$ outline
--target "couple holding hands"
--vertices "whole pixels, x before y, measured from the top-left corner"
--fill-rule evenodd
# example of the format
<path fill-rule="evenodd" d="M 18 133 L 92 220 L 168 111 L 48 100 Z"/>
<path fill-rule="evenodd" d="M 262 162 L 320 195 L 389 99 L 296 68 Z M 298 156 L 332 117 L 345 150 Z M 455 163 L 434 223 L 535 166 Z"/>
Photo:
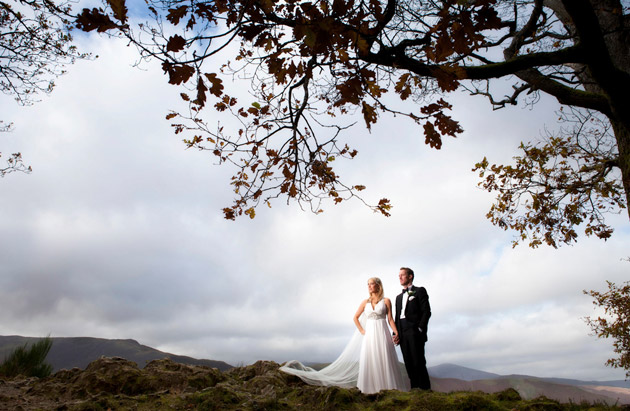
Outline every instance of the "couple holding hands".
<path fill-rule="evenodd" d="M 328 366 L 318 371 L 294 361 L 287 362 L 280 370 L 297 376 L 309 384 L 318 385 L 332 385 L 349 388 L 356 387 L 363 393 L 369 394 L 391 389 L 406 391 L 411 388 L 430 389 L 430 382 L 427 370 L 424 348 L 427 337 L 428 322 L 431 314 L 428 296 L 425 288 L 413 286 L 414 272 L 410 268 L 402 267 L 399 272 L 400 283 L 403 287 L 403 292 L 396 297 L 395 314 L 393 316 L 391 300 L 385 297 L 381 280 L 375 277 L 368 280 L 369 299 L 362 301 L 354 317 L 357 330 L 351 340 L 337 359 Z M 400 344 L 408 379 L 402 375 L 395 350 L 394 344 Z M 388 326 L 392 329 L 391 335 Z"/>

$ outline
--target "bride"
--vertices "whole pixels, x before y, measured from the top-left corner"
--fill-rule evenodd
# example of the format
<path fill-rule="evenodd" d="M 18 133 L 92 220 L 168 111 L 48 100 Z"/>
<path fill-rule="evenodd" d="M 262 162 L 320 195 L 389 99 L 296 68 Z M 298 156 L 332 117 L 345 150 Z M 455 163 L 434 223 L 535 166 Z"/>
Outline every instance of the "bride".
<path fill-rule="evenodd" d="M 341 354 L 333 363 L 318 371 L 304 365 L 297 361 L 290 361 L 280 368 L 281 371 L 298 376 L 308 384 L 328 386 L 332 385 L 348 388 L 357 387 L 363 393 L 368 394 L 390 389 L 409 391 L 409 381 L 407 377 L 402 375 L 390 332 L 387 323 L 392 328 L 393 332 L 397 334 L 396 326 L 392 316 L 391 299 L 385 298 L 382 283 L 379 278 L 373 277 L 368 280 L 369 298 L 362 301 L 355 315 L 354 320 L 357 330 Z"/>

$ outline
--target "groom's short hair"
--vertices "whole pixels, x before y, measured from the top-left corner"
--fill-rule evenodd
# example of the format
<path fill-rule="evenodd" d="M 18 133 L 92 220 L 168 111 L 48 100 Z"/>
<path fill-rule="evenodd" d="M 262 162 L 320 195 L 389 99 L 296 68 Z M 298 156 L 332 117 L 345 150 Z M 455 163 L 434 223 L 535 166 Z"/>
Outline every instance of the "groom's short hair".
<path fill-rule="evenodd" d="M 407 274 L 407 276 L 408 274 L 411 278 L 413 282 L 414 276 L 415 278 L 414 272 L 411 268 L 405 267 L 401 267 L 400 270 L 404 270 Z"/>

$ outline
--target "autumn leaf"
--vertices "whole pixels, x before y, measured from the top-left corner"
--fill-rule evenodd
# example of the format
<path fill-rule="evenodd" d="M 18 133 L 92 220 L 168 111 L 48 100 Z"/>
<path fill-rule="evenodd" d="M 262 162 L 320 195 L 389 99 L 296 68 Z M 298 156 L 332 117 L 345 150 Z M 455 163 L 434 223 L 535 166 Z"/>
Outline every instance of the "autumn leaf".
<path fill-rule="evenodd" d="M 395 87 L 395 91 L 400 95 L 401 100 L 405 100 L 409 97 L 411 93 L 411 89 L 408 84 L 408 80 L 411 75 L 410 73 L 404 73 L 404 74 L 400 76 L 400 77 L 396 83 Z"/>
<path fill-rule="evenodd" d="M 500 28 L 503 22 L 499 16 L 497 10 L 493 9 L 494 3 L 488 1 L 483 7 L 476 12 L 475 21 L 476 22 L 475 26 L 478 31 L 489 29 L 496 29 Z"/>
<path fill-rule="evenodd" d="M 290 180 L 294 178 L 294 175 L 289 168 L 285 165 L 282 170 L 282 172 L 286 180 Z"/>
<path fill-rule="evenodd" d="M 443 135 L 449 135 L 455 137 L 459 133 L 463 132 L 463 130 L 458 122 L 454 120 L 449 116 L 445 115 L 445 114 L 441 112 L 435 115 L 435 124 Z"/>
<path fill-rule="evenodd" d="M 127 9 L 125 5 L 125 0 L 107 0 L 107 2 L 111 8 L 113 13 L 114 17 L 122 23 L 126 23 L 127 17 Z"/>
<path fill-rule="evenodd" d="M 364 93 L 362 87 L 362 83 L 360 79 L 356 76 L 352 76 L 342 83 L 336 86 L 337 90 L 338 90 L 340 95 L 339 99 L 335 102 L 335 106 L 340 106 L 346 104 L 358 104 L 360 100 Z"/>
<path fill-rule="evenodd" d="M 205 106 L 206 98 L 206 91 L 208 90 L 203 81 L 201 77 L 198 78 L 197 89 L 197 96 L 196 101 L 192 102 L 196 104 L 201 108 Z"/>
<path fill-rule="evenodd" d="M 252 24 L 248 25 L 244 25 L 240 28 L 240 32 L 239 34 L 245 39 L 249 41 L 253 41 L 256 36 L 257 36 L 265 30 L 265 26 L 263 25 L 259 25 Z"/>
<path fill-rule="evenodd" d="M 223 208 L 224 218 L 230 220 L 235 220 L 235 216 L 236 217 L 234 209 L 230 208 Z"/>
<path fill-rule="evenodd" d="M 183 50 L 185 46 L 186 42 L 186 40 L 182 37 L 178 35 L 174 35 L 169 38 L 169 39 L 166 47 L 168 51 L 173 52 L 177 52 Z"/>
<path fill-rule="evenodd" d="M 442 145 L 441 135 L 436 131 L 434 125 L 428 121 L 424 124 L 425 144 L 427 144 L 433 148 L 440 149 Z"/>
<path fill-rule="evenodd" d="M 391 210 L 392 206 L 389 199 L 385 198 L 381 199 L 375 209 L 385 216 L 389 217 L 391 215 L 389 211 Z"/>
<path fill-rule="evenodd" d="M 269 13 L 273 10 L 274 5 L 274 1 L 272 0 L 258 0 L 260 5 L 261 5 L 264 12 Z"/>
<path fill-rule="evenodd" d="M 191 66 L 185 65 L 176 65 L 166 62 L 165 61 L 162 65 L 163 70 L 169 75 L 169 83 L 171 84 L 178 85 L 187 82 L 192 76 L 195 72 L 195 68 Z"/>
<path fill-rule="evenodd" d="M 221 97 L 222 95 L 222 91 L 224 87 L 220 78 L 218 78 L 216 73 L 206 73 L 205 76 L 211 84 L 210 90 L 211 94 L 216 95 L 214 96 Z"/>
<path fill-rule="evenodd" d="M 425 114 L 433 115 L 440 112 L 444 109 L 451 109 L 452 105 L 443 99 L 439 99 L 438 101 L 422 107 L 421 110 L 422 113 Z"/>
<path fill-rule="evenodd" d="M 366 125 L 369 131 L 371 128 L 371 124 L 375 124 L 376 123 L 378 118 L 378 114 L 376 110 L 370 105 L 365 102 L 362 102 L 362 111 Z"/>
<path fill-rule="evenodd" d="M 347 12 L 353 5 L 353 1 L 339 0 L 333 0 L 332 10 L 333 14 L 333 15 L 340 16 L 344 16 Z"/>
<path fill-rule="evenodd" d="M 175 25 L 179 24 L 180 19 L 184 17 L 186 15 L 188 7 L 186 6 L 181 6 L 175 9 L 169 9 L 169 12 L 166 17 L 168 21 Z"/>
<path fill-rule="evenodd" d="M 104 14 L 103 10 L 94 8 L 90 10 L 86 8 L 77 16 L 76 23 L 76 27 L 86 32 L 89 32 L 95 30 L 100 33 L 108 30 L 117 28 L 118 26 L 110 19 L 108 15 Z"/>
<path fill-rule="evenodd" d="M 449 67 L 442 66 L 438 68 L 433 69 L 433 73 L 432 73 L 437 81 L 438 85 L 442 90 L 448 92 L 457 90 L 459 86 L 459 82 L 458 78 L 459 74 L 463 68 Z"/>
<path fill-rule="evenodd" d="M 316 32 L 310 29 L 310 27 L 306 27 L 304 31 L 304 43 L 311 48 L 315 48 L 317 40 L 317 36 Z"/>
<path fill-rule="evenodd" d="M 362 55 L 369 53 L 369 44 L 364 37 L 357 34 L 354 39 L 354 44 L 359 54 Z"/>

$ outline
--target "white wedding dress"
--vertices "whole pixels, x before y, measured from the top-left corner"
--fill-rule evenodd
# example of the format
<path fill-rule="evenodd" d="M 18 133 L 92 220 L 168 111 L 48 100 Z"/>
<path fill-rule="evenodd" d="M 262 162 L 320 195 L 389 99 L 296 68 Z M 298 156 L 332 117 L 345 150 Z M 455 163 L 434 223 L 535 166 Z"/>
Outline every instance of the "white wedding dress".
<path fill-rule="evenodd" d="M 305 366 L 298 361 L 290 361 L 280 368 L 281 371 L 298 376 L 309 385 L 336 386 L 348 388 L 358 387 L 362 393 L 368 394 L 390 389 L 408 391 L 410 387 L 408 378 L 402 375 L 394 346 L 387 323 L 387 307 L 382 299 L 374 307 L 368 302 L 360 320 L 365 332 L 364 336 L 357 330 L 341 354 L 333 363 L 318 371 L 312 368 Z"/>

